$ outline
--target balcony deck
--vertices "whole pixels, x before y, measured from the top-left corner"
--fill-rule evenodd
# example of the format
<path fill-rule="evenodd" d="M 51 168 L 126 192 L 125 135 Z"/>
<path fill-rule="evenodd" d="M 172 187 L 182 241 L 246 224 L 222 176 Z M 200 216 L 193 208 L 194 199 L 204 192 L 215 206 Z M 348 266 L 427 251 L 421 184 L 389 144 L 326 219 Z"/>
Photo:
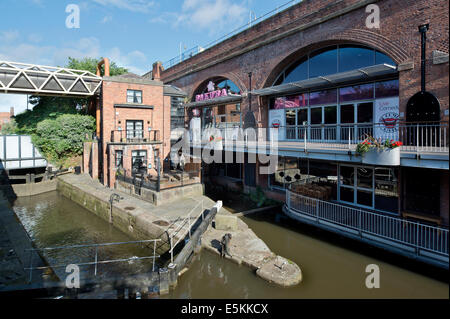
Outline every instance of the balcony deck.
<path fill-rule="evenodd" d="M 449 229 L 412 221 L 375 212 L 371 212 L 331 202 L 305 196 L 286 190 L 286 202 L 283 209 L 286 215 L 301 222 L 309 224 L 375 246 L 424 262 L 448 269 L 449 265 Z"/>
<path fill-rule="evenodd" d="M 131 144 L 135 145 L 144 144 L 158 144 L 162 143 L 160 136 L 160 130 L 154 130 L 146 132 L 142 130 L 112 130 L 110 140 L 108 143 L 113 144 Z"/>
<path fill-rule="evenodd" d="M 378 131 L 380 124 L 363 125 L 355 124 L 351 126 L 330 125 L 318 127 L 314 126 L 300 126 L 286 127 L 277 142 L 264 140 L 266 136 L 272 134 L 266 130 L 255 131 L 254 136 L 259 136 L 260 142 L 243 142 L 243 138 L 236 140 L 236 136 L 240 135 L 240 128 L 225 128 L 209 131 L 204 131 L 201 142 L 193 143 L 193 147 L 208 147 L 218 150 L 238 151 L 261 154 L 275 154 L 281 156 L 303 157 L 307 158 L 360 163 L 362 158 L 356 153 L 356 147 L 366 136 Z M 401 155 L 401 165 L 406 166 L 442 169 L 448 169 L 449 149 L 448 127 L 447 123 L 433 124 L 410 124 L 398 126 L 396 134 L 380 134 L 375 137 L 382 140 L 395 138 L 404 144 L 400 147 Z M 220 136 L 210 142 L 210 136 Z"/>

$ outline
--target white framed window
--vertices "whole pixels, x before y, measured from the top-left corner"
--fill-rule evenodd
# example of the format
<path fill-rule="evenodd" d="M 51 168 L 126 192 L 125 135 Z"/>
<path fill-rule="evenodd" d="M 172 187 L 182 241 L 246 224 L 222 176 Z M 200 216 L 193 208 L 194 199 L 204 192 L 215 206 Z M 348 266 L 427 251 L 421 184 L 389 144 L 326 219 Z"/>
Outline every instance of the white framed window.
<path fill-rule="evenodd" d="M 142 91 L 140 90 L 127 90 L 127 103 L 142 104 Z"/>
<path fill-rule="evenodd" d="M 399 196 L 398 185 L 398 172 L 397 168 L 381 167 L 339 165 L 339 201 L 362 207 L 369 208 L 392 213 L 398 213 L 398 200 Z"/>

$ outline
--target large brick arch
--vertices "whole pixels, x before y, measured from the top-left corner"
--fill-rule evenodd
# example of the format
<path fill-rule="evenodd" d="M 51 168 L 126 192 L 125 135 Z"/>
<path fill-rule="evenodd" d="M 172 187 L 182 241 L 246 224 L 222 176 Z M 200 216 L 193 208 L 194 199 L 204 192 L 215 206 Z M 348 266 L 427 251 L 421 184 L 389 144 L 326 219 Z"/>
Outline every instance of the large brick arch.
<path fill-rule="evenodd" d="M 236 74 L 232 72 L 228 72 L 226 73 L 220 73 L 212 77 L 208 77 L 204 79 L 197 80 L 192 87 L 192 91 L 191 92 L 187 92 L 190 97 L 191 97 L 193 101 L 195 98 L 195 92 L 201 87 L 205 85 L 211 80 L 217 78 L 225 78 L 231 81 L 236 85 L 237 85 L 241 92 L 241 93 L 247 91 L 247 87 L 237 74 Z"/>
<path fill-rule="evenodd" d="M 298 60 L 309 52 L 329 46 L 339 44 L 352 44 L 366 46 L 377 50 L 391 57 L 398 65 L 411 59 L 407 52 L 401 47 L 386 37 L 374 32 L 362 29 L 353 29 L 319 37 L 314 37 L 315 41 L 306 41 L 302 43 L 302 47 L 293 49 L 280 56 L 278 62 L 268 74 L 262 87 L 270 87 L 282 71 L 291 64 Z"/>

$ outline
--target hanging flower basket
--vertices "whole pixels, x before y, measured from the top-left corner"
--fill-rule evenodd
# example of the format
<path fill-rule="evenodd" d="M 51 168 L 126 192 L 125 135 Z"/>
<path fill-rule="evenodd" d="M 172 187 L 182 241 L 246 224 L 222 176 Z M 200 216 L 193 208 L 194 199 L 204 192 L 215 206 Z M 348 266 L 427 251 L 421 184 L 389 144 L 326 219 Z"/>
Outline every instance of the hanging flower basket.
<path fill-rule="evenodd" d="M 395 166 L 400 166 L 400 146 L 403 146 L 402 142 L 387 139 L 384 141 L 368 136 L 365 140 L 357 145 L 356 152 L 362 156 L 362 163 L 372 165 Z"/>

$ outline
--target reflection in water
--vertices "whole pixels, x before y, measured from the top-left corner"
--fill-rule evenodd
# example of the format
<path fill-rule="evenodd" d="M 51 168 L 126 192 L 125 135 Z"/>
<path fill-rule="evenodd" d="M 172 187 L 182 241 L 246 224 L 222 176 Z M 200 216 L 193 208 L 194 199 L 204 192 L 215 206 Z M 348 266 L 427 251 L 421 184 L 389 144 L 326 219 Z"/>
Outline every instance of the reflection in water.
<path fill-rule="evenodd" d="M 303 281 L 300 285 L 290 288 L 280 288 L 259 278 L 245 266 L 239 266 L 205 250 L 196 256 L 189 270 L 180 277 L 177 288 L 164 298 L 336 298 L 449 298 L 448 284 L 405 269 L 407 265 L 400 262 L 411 263 L 408 259 L 399 259 L 395 265 L 375 255 L 385 256 L 386 252 L 376 253 L 376 249 L 362 245 L 353 245 L 349 241 L 323 231 L 313 231 L 309 228 L 286 218 L 277 223 L 272 215 L 252 215 L 244 220 L 255 233 L 262 238 L 274 252 L 295 262 L 301 267 L 303 274 Z M 98 243 L 128 241 L 132 239 L 85 209 L 55 192 L 27 198 L 21 198 L 16 201 L 14 209 L 37 247 L 69 245 L 84 243 Z M 136 262 L 132 265 L 120 264 L 99 265 L 99 275 L 106 276 L 151 270 L 151 262 Z M 93 261 L 93 251 L 83 250 L 54 251 L 48 256 L 52 264 L 72 263 L 76 260 L 83 261 Z M 98 259 L 119 258 L 150 255 L 149 250 L 134 246 L 117 246 L 113 248 L 102 248 Z M 376 264 L 380 267 L 381 277 L 381 289 L 367 289 L 365 285 L 365 267 L 369 264 Z M 93 268 L 85 267 L 85 275 L 93 273 Z M 59 275 L 63 275 L 64 269 L 60 269 Z"/>
<path fill-rule="evenodd" d="M 375 253 L 372 248 L 366 246 L 346 248 L 351 242 L 344 239 L 346 247 L 340 245 L 341 238 L 336 240 L 336 236 L 330 236 L 325 232 L 314 232 L 298 223 L 288 219 L 283 220 L 277 223 L 273 217 L 260 215 L 243 219 L 266 243 L 273 251 L 296 262 L 302 268 L 303 282 L 296 287 L 286 288 L 278 287 L 259 278 L 245 266 L 239 266 L 227 260 L 222 259 L 207 251 L 202 251 L 201 255 L 197 256 L 189 270 L 179 280 L 177 288 L 168 298 L 289 298 L 449 298 L 449 292 L 448 284 L 400 267 L 374 257 Z M 381 274 L 380 289 L 368 289 L 365 285 L 366 274 L 365 269 L 368 264 L 379 264 Z M 406 259 L 399 259 L 405 262 L 410 262 Z"/>
<path fill-rule="evenodd" d="M 133 241 L 133 239 L 115 228 L 108 223 L 87 210 L 56 192 L 52 192 L 32 197 L 25 197 L 17 199 L 13 208 L 37 248 L 65 246 L 85 244 Z M 45 259 L 52 265 L 78 264 L 84 262 L 93 262 L 95 258 L 95 248 L 78 248 L 63 250 L 54 250 L 45 252 Z M 152 255 L 153 251 L 138 244 L 130 244 L 104 247 L 98 248 L 98 261 L 125 258 L 136 256 L 140 257 Z M 151 271 L 152 263 L 148 260 L 142 260 L 98 265 L 98 276 L 114 276 Z M 81 279 L 94 276 L 94 265 L 80 267 L 82 272 Z M 54 269 L 59 278 L 65 278 L 65 267 Z"/>

